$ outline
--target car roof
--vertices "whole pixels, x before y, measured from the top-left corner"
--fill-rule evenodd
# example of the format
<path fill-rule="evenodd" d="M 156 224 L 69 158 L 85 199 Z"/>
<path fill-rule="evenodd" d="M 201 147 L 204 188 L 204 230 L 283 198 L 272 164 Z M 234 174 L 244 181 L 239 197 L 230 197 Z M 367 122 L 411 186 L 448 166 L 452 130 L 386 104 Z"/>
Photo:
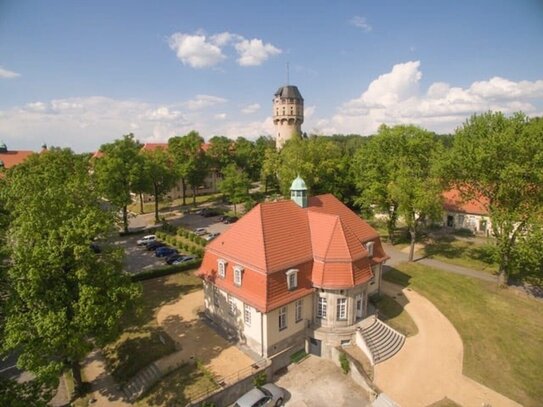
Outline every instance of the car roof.
<path fill-rule="evenodd" d="M 265 396 L 265 395 L 262 391 L 257 388 L 254 388 L 237 400 L 237 404 L 241 407 L 249 407 Z"/>

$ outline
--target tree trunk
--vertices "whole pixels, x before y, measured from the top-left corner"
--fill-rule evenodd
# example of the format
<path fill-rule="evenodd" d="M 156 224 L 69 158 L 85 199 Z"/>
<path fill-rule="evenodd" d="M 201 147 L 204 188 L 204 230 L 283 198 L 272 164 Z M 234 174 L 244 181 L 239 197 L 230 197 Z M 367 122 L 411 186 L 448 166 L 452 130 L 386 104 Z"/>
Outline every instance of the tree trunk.
<path fill-rule="evenodd" d="M 408 260 L 409 262 L 413 262 L 414 260 L 414 255 L 416 239 L 416 232 L 415 228 L 411 228 L 409 232 L 411 237 L 410 246 L 410 248 Z"/>
<path fill-rule="evenodd" d="M 196 187 L 192 186 L 193 203 L 193 206 L 196 207 Z"/>
<path fill-rule="evenodd" d="M 235 216 L 237 216 L 236 203 L 234 203 L 234 212 Z"/>
<path fill-rule="evenodd" d="M 154 189 L 155 207 L 155 223 L 159 223 L 160 222 L 159 215 L 159 203 L 158 190 L 156 184 L 154 184 Z"/>
<path fill-rule="evenodd" d="M 78 361 L 72 361 L 70 364 L 70 368 L 73 376 L 74 382 L 74 396 L 73 394 L 74 399 L 79 398 L 82 394 L 83 396 L 84 389 L 83 382 L 81 374 L 81 369 L 80 365 Z"/>
<path fill-rule="evenodd" d="M 182 205 L 185 206 L 186 204 L 186 183 L 184 178 L 181 178 L 182 192 Z"/>
<path fill-rule="evenodd" d="M 143 214 L 144 212 L 143 194 L 142 192 L 141 192 L 139 193 L 140 201 L 140 214 Z"/>
<path fill-rule="evenodd" d="M 387 222 L 387 225 L 388 239 L 391 244 L 394 244 L 394 233 L 395 235 L 397 216 L 396 211 L 395 209 L 389 210 Z"/>
<path fill-rule="evenodd" d="M 128 231 L 128 218 L 127 207 L 125 204 L 123 207 L 123 225 L 124 233 L 127 233 Z"/>

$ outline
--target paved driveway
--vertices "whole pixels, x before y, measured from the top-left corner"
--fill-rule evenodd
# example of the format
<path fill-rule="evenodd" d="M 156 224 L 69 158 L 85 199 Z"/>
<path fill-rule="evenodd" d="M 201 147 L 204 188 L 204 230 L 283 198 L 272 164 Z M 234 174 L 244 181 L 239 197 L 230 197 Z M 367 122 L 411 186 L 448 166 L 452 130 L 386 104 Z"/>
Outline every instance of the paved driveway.
<path fill-rule="evenodd" d="M 342 407 L 361 407 L 370 406 L 368 394 L 348 377 L 343 374 L 340 368 L 331 361 L 311 355 L 299 364 L 290 365 L 288 372 L 283 375 L 274 383 L 284 389 L 287 394 L 285 406 L 294 407 L 325 407 L 329 406 Z"/>

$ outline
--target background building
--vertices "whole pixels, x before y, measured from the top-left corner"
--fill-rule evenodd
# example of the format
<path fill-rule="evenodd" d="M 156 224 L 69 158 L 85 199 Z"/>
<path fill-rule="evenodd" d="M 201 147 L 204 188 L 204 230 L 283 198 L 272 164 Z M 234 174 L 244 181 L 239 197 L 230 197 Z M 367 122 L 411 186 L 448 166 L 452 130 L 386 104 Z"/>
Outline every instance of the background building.
<path fill-rule="evenodd" d="M 304 120 L 304 101 L 297 87 L 291 85 L 287 85 L 278 89 L 274 96 L 273 103 L 273 120 L 276 132 L 275 136 L 277 149 L 281 149 L 287 140 L 291 138 L 295 134 L 301 134 L 301 126 Z"/>

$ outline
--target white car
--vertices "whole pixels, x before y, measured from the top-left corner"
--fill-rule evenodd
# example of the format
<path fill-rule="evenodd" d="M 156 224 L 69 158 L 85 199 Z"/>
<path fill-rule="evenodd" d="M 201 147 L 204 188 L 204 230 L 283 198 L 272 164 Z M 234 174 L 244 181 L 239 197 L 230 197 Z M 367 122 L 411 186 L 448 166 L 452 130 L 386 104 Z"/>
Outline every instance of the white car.
<path fill-rule="evenodd" d="M 272 383 L 268 383 L 259 388 L 254 388 L 237 400 L 237 401 L 234 407 L 267 407 L 269 406 L 278 407 L 283 405 L 284 393 L 282 389 Z"/>
<path fill-rule="evenodd" d="M 200 236 L 206 234 L 207 232 L 206 228 L 198 228 L 194 230 L 194 232 L 195 234 Z"/>
<path fill-rule="evenodd" d="M 142 246 L 140 245 L 145 245 L 150 242 L 154 241 L 157 239 L 155 235 L 147 235 L 142 238 L 138 240 L 137 241 L 137 245 Z"/>

